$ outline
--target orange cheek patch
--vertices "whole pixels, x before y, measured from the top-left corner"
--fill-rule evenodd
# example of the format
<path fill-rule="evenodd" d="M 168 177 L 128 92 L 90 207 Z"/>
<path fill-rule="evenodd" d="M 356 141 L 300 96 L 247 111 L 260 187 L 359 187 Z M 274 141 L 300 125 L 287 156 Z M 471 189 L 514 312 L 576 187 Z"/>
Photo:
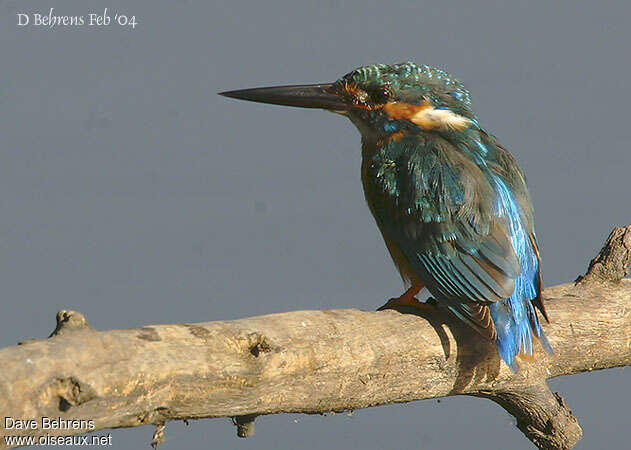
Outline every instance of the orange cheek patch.
<path fill-rule="evenodd" d="M 396 102 L 388 103 L 383 106 L 383 109 L 390 118 L 397 120 L 405 119 L 406 120 L 411 120 L 420 113 L 424 109 L 430 108 L 429 103 L 425 101 L 422 105 L 418 105 L 400 102 Z"/>
<path fill-rule="evenodd" d="M 383 109 L 390 118 L 396 120 L 407 120 L 427 130 L 438 128 L 444 130 L 462 130 L 471 125 L 471 121 L 467 118 L 445 109 L 436 109 L 426 100 L 420 105 L 395 102 L 389 103 L 383 106 Z"/>

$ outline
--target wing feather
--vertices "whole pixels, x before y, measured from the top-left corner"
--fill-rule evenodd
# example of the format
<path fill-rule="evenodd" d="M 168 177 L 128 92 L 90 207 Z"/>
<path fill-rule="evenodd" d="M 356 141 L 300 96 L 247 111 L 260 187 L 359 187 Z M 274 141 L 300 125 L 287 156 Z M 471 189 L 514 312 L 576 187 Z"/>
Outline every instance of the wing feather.
<path fill-rule="evenodd" d="M 366 169 L 364 184 L 369 205 L 384 235 L 399 248 L 415 273 L 435 297 L 484 336 L 495 338 L 496 332 L 487 305 L 510 296 L 514 289 L 514 280 L 521 271 L 520 263 L 510 240 L 507 220 L 497 215 L 494 209 L 495 192 L 483 168 L 449 142 L 437 136 L 431 139 L 412 135 L 396 142 L 396 149 L 385 147 L 375 153 Z"/>

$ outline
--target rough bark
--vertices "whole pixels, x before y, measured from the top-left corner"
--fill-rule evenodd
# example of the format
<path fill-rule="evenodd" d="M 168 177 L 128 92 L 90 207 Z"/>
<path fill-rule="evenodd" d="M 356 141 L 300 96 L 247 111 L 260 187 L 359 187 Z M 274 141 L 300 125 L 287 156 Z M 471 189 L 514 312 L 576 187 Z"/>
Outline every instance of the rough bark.
<path fill-rule="evenodd" d="M 499 359 L 495 347 L 441 309 L 426 313 L 393 310 L 378 312 L 356 310 L 298 311 L 230 321 L 148 326 L 129 330 L 94 331 L 79 312 L 59 311 L 56 329 L 48 339 L 29 341 L 0 350 L 0 414 L 2 435 L 79 434 L 86 429 L 38 430 L 6 430 L 4 418 L 39 420 L 43 417 L 92 419 L 96 430 L 152 424 L 158 426 L 152 444 L 159 445 L 166 421 L 216 417 L 233 417 L 240 437 L 253 434 L 255 416 L 268 414 L 341 412 L 379 405 L 462 394 L 488 398 L 498 403 L 517 419 L 517 426 L 540 449 L 570 449 L 581 438 L 582 430 L 562 398 L 547 387 L 546 378 L 631 364 L 631 280 L 624 280 L 631 256 L 631 226 L 614 230 L 604 247 L 579 282 L 546 288 L 545 297 L 552 323 L 543 325 L 556 354 L 551 356 L 538 349 L 535 360 L 522 363 L 522 370 L 514 375 Z"/>

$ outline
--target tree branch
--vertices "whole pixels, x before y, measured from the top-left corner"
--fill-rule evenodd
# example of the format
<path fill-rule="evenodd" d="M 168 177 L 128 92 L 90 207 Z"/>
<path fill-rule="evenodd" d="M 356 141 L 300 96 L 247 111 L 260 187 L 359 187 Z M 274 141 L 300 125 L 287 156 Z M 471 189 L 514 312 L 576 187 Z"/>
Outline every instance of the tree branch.
<path fill-rule="evenodd" d="M 543 325 L 556 354 L 551 357 L 539 349 L 534 361 L 524 362 L 521 372 L 514 374 L 499 360 L 495 347 L 441 309 L 424 315 L 394 311 L 368 312 L 355 309 L 322 311 L 298 311 L 230 321 L 146 326 L 141 328 L 100 332 L 90 328 L 82 315 L 73 311 L 59 311 L 56 329 L 48 340 L 32 340 L 0 350 L 0 413 L 3 435 L 79 434 L 86 428 L 41 430 L 41 417 L 92 420 L 96 429 L 164 424 L 168 421 L 233 416 L 240 437 L 253 434 L 255 416 L 282 413 L 319 413 L 353 410 L 372 406 L 462 394 L 488 398 L 498 403 L 517 419 L 517 425 L 538 448 L 569 449 L 581 438 L 582 430 L 561 397 L 547 389 L 546 378 L 631 364 L 631 280 L 622 280 L 631 259 L 631 225 L 614 231 L 587 273 L 579 282 L 547 288 L 545 295 L 552 324 Z M 36 419 L 39 429 L 18 430 L 3 418 Z M 154 436 L 155 446 L 161 441 L 163 428 L 159 428 Z M 8 445 L 2 438 L 0 447 Z"/>

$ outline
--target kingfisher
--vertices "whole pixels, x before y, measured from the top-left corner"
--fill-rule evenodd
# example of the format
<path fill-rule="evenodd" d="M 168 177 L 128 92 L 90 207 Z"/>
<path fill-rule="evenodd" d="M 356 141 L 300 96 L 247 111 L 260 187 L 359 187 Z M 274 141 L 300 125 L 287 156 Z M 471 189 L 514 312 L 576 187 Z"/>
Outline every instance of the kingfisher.
<path fill-rule="evenodd" d="M 535 337 L 549 354 L 552 349 L 543 331 L 535 309 L 549 322 L 542 297 L 541 261 L 535 232 L 533 207 L 523 172 L 510 152 L 498 142 L 497 138 L 482 127 L 471 107 L 470 93 L 463 84 L 444 70 L 411 62 L 390 65 L 380 64 L 359 67 L 332 83 L 268 87 L 222 92 L 223 96 L 250 101 L 298 107 L 323 109 L 348 117 L 358 129 L 362 138 L 361 178 L 367 203 L 406 289 L 402 295 L 389 300 L 380 310 L 401 306 L 409 306 L 425 310 L 443 306 L 489 341 L 495 342 L 500 356 L 514 373 L 519 370 L 518 359 L 527 360 L 533 357 Z M 433 302 L 421 302 L 415 296 L 425 287 L 433 297 Z"/>

